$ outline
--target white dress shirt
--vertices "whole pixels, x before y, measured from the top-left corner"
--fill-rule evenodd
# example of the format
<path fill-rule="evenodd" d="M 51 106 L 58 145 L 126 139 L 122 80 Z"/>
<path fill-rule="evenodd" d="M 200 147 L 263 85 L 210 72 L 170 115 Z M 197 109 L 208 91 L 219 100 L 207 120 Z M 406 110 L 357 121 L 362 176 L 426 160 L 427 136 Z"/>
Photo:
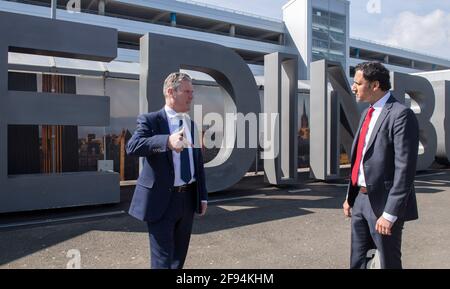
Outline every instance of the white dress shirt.
<path fill-rule="evenodd" d="M 365 139 L 364 143 L 362 156 L 358 174 L 357 185 L 361 187 L 366 187 L 366 183 L 364 174 L 363 161 L 367 146 L 374 128 L 374 127 L 383 108 L 390 96 L 390 92 L 389 92 L 380 99 L 373 105 L 374 111 L 371 118 L 368 129 Z M 383 217 L 387 220 L 393 223 L 397 220 L 397 216 L 393 216 L 385 212 L 384 211 Z"/>
<path fill-rule="evenodd" d="M 184 113 L 179 113 L 175 112 L 171 107 L 165 106 L 165 110 L 167 117 L 170 134 L 172 134 L 180 130 L 179 123 L 183 119 L 184 135 L 188 142 L 192 144 L 192 138 L 190 130 L 190 119 L 188 114 Z M 174 186 L 181 186 L 186 183 L 181 179 L 181 169 L 180 154 L 175 151 L 172 151 L 175 178 L 174 181 Z M 195 174 L 195 168 L 193 158 L 193 151 L 191 147 L 185 148 L 183 149 L 188 149 L 189 155 L 190 167 L 192 179 L 188 182 L 191 183 L 195 181 L 194 172 Z"/>

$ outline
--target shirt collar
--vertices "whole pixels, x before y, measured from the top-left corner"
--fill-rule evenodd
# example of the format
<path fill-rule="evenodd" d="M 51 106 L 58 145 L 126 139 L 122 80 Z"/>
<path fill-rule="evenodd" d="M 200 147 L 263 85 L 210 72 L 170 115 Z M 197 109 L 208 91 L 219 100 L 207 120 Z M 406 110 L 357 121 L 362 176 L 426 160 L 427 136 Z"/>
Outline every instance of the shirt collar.
<path fill-rule="evenodd" d="M 188 117 L 190 116 L 186 113 L 178 113 L 174 110 L 166 105 L 165 105 L 164 109 L 165 109 L 167 116 L 171 118 L 176 117 L 180 118 L 184 117 Z"/>
<path fill-rule="evenodd" d="M 175 111 L 171 108 L 166 105 L 165 106 L 164 108 L 166 113 L 168 117 L 169 118 L 173 118 L 177 116 L 177 112 Z"/>
<path fill-rule="evenodd" d="M 375 109 L 382 109 L 388 100 L 390 96 L 390 92 L 387 92 L 384 96 L 375 103 L 372 107 Z"/>
<path fill-rule="evenodd" d="M 188 114 L 186 113 L 178 113 L 171 108 L 166 105 L 164 107 L 167 117 L 169 121 L 177 121 L 181 119 L 188 120 L 190 119 Z"/>

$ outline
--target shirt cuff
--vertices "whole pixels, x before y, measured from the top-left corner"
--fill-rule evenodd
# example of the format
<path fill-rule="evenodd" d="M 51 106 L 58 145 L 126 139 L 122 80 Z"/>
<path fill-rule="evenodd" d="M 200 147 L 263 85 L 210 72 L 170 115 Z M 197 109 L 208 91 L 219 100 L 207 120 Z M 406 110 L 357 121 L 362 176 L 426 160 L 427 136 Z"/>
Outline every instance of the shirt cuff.
<path fill-rule="evenodd" d="M 397 220 L 397 216 L 394 216 L 386 212 L 384 212 L 382 216 L 384 217 L 382 218 L 384 218 L 390 222 L 393 223 Z"/>
<path fill-rule="evenodd" d="M 206 200 L 201 200 L 202 203 L 208 203 L 208 201 Z"/>

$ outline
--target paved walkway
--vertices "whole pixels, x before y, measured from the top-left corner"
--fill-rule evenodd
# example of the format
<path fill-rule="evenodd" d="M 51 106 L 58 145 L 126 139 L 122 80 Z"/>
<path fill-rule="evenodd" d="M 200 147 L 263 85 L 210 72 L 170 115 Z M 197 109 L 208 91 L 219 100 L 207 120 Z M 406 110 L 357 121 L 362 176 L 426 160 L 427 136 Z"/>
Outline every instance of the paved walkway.
<path fill-rule="evenodd" d="M 262 175 L 246 178 L 228 191 L 212 195 L 207 216 L 200 218 L 196 217 L 191 244 L 185 268 L 347 268 L 349 263 L 350 243 L 350 220 L 343 216 L 341 206 L 345 196 L 345 183 L 333 183 L 311 182 L 292 187 L 278 188 L 264 184 Z M 123 193 L 123 201 L 120 205 L 59 211 L 51 216 L 47 213 L 20 215 L 0 215 L 3 227 L 0 231 L 0 268 L 66 268 L 78 257 L 72 253 L 79 252 L 81 268 L 148 268 L 148 237 L 145 225 L 122 212 L 127 209 L 132 187 L 126 187 Z M 403 243 L 403 262 L 405 268 L 450 268 L 450 171 L 430 171 L 417 176 L 416 183 L 420 220 L 405 224 Z M 44 225 L 38 223 L 49 218 L 54 219 Z M 7 222 L 23 226 L 7 227 Z M 79 218 L 70 221 L 74 215 Z M 35 222 L 26 224 L 28 219 Z"/>

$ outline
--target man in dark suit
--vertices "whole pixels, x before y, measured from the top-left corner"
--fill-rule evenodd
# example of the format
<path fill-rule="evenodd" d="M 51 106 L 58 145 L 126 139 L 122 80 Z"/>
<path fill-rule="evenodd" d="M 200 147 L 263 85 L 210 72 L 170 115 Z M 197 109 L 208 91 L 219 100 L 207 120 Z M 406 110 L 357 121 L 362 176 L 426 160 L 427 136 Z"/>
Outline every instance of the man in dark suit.
<path fill-rule="evenodd" d="M 144 157 L 143 168 L 139 176 L 129 211 L 129 214 L 140 220 L 147 222 L 149 231 L 151 260 L 151 267 L 155 269 L 182 269 L 188 250 L 192 228 L 194 211 L 203 216 L 206 212 L 208 198 L 205 183 L 205 178 L 201 148 L 192 145 L 198 136 L 194 133 L 194 124 L 187 115 L 193 98 L 193 90 L 192 81 L 188 74 L 181 73 L 172 73 L 166 78 L 163 88 L 166 104 L 160 111 L 139 115 L 137 119 L 137 128 L 127 145 L 127 154 Z"/>
<path fill-rule="evenodd" d="M 351 268 L 366 268 L 368 261 L 366 257 L 368 250 L 378 249 L 381 268 L 402 268 L 401 255 L 401 242 L 403 225 L 405 221 L 413 220 L 418 218 L 418 212 L 414 186 L 419 140 L 419 133 L 418 122 L 412 110 L 399 103 L 389 92 L 391 87 L 389 72 L 383 65 L 377 62 L 367 62 L 358 65 L 355 69 L 354 83 L 352 89 L 356 96 L 358 101 L 369 102 L 371 106 L 363 112 L 358 131 L 353 144 L 351 162 L 351 178 L 343 208 L 346 216 L 351 218 Z"/>

